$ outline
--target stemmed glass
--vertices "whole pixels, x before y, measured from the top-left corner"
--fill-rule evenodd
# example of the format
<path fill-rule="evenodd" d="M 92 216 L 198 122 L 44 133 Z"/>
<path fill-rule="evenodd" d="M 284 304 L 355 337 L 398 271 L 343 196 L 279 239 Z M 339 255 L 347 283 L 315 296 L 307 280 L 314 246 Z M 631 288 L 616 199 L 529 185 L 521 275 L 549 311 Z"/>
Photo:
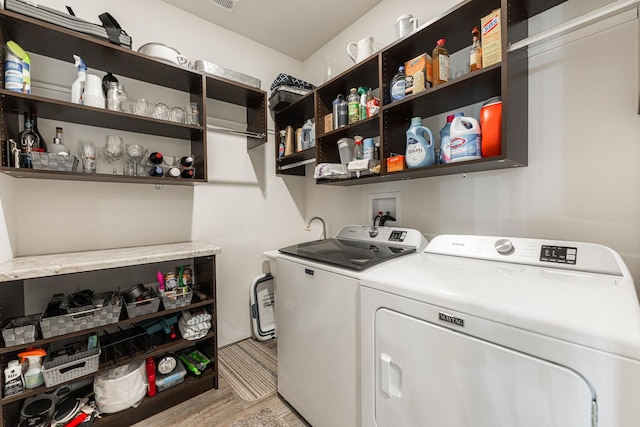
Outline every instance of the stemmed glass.
<path fill-rule="evenodd" d="M 138 177 L 138 167 L 146 157 L 147 150 L 143 146 L 139 144 L 127 144 L 125 147 L 125 155 L 126 159 L 132 163 L 133 167 L 133 175 Z"/>
<path fill-rule="evenodd" d="M 113 164 L 113 174 L 117 176 L 116 163 L 124 154 L 124 147 L 123 138 L 119 136 L 111 135 L 107 135 L 105 144 L 103 148 L 103 152 L 108 162 Z"/>

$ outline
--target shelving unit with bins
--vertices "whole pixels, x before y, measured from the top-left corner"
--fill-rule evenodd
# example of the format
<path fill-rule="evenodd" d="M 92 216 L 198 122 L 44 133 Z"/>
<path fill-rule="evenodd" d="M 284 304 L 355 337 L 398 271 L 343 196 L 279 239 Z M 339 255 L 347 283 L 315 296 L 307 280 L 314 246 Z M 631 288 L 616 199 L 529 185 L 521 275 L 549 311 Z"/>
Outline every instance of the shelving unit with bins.
<path fill-rule="evenodd" d="M 147 353 L 141 352 L 125 357 L 118 361 L 102 361 L 97 372 L 86 375 L 74 381 L 90 378 L 115 367 L 160 356 L 168 352 L 177 352 L 195 345 L 213 361 L 200 378 L 187 377 L 184 383 L 175 386 L 152 397 L 146 397 L 137 408 L 132 408 L 94 420 L 94 425 L 129 425 L 218 386 L 217 340 L 216 317 L 216 280 L 215 255 L 221 251 L 218 247 L 196 242 L 182 243 L 86 252 L 16 258 L 0 265 L 0 326 L 7 325 L 11 319 L 33 313 L 25 313 L 25 307 L 34 305 L 28 299 L 34 297 L 25 293 L 25 289 L 46 289 L 47 294 L 56 293 L 60 280 L 82 282 L 91 280 L 95 285 L 113 289 L 117 287 L 116 283 L 123 285 L 134 276 L 144 274 L 154 276 L 156 270 L 168 268 L 167 265 L 177 265 L 192 264 L 194 268 L 194 287 L 205 296 L 202 300 L 194 295 L 190 306 L 160 311 L 129 319 L 123 306 L 120 322 L 114 324 L 66 334 L 45 339 L 41 338 L 32 343 L 0 348 L 0 364 L 5 368 L 9 360 L 17 359 L 16 354 L 29 347 L 44 347 L 55 342 L 96 332 L 100 334 L 114 328 L 126 328 L 137 322 L 200 307 L 212 314 L 212 327 L 208 334 L 199 340 L 190 341 L 179 338 L 157 346 Z M 21 405 L 26 398 L 45 392 L 52 392 L 61 385 L 48 388 L 44 386 L 33 389 L 25 389 L 21 394 L 1 398 L 0 425 L 8 427 L 18 425 Z"/>
<path fill-rule="evenodd" d="M 336 141 L 343 137 L 361 136 L 366 137 L 380 136 L 381 174 L 345 179 L 317 179 L 318 184 L 352 185 L 482 171 L 526 166 L 528 161 L 528 61 L 526 48 L 508 53 L 509 44 L 525 39 L 528 35 L 528 18 L 559 5 L 567 0 L 465 0 L 421 27 L 418 31 L 389 45 L 376 54 L 352 67 L 316 89 L 317 162 L 340 163 Z M 501 155 L 480 159 L 391 172 L 386 170 L 386 159 L 395 153 L 405 154 L 406 146 L 406 131 L 413 116 L 427 120 L 478 105 L 494 96 L 502 96 L 502 136 Z M 389 85 L 399 66 L 422 53 L 431 53 L 438 39 L 444 38 L 450 54 L 467 55 L 471 44 L 471 28 L 480 25 L 480 19 L 497 8 L 501 8 L 502 58 L 500 62 L 413 95 L 391 105 L 389 97 Z M 346 95 L 352 86 L 380 87 L 381 110 L 379 115 L 336 130 L 325 130 L 317 124 L 323 124 L 325 115 L 331 112 L 331 101 L 339 94 Z M 436 135 L 440 128 L 431 131 Z"/>
<path fill-rule="evenodd" d="M 266 143 L 266 92 L 238 83 L 158 60 L 89 36 L 6 10 L 0 10 L 0 43 L 14 39 L 25 51 L 62 61 L 69 62 L 73 54 L 79 54 L 92 69 L 111 71 L 115 75 L 186 93 L 190 102 L 196 102 L 200 111 L 199 125 L 184 124 L 91 107 L 39 96 L 22 94 L 0 89 L 0 137 L 2 141 L 2 164 L 0 172 L 17 177 L 86 181 L 127 182 L 184 185 L 190 185 L 207 181 L 206 97 L 246 107 L 248 132 L 260 135 L 252 140 L 251 147 Z M 21 119 L 23 112 L 35 112 L 41 118 L 104 128 L 185 140 L 184 146 L 176 147 L 176 151 L 195 155 L 195 179 L 176 179 L 99 174 L 84 174 L 80 172 L 72 172 L 18 169 L 9 166 L 5 141 L 10 138 L 16 139 L 22 125 Z"/>

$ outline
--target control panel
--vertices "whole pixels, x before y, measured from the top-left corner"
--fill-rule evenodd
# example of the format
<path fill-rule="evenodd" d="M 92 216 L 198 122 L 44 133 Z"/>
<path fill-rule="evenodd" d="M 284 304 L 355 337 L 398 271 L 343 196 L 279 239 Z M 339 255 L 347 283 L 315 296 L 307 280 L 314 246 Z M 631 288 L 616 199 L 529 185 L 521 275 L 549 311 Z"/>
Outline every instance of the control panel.
<path fill-rule="evenodd" d="M 598 244 L 577 242 L 570 242 L 523 238 L 510 238 L 491 236 L 453 235 L 440 235 L 433 239 L 425 249 L 426 253 L 438 254 L 530 265 L 551 268 L 556 268 L 595 273 L 622 275 L 621 265 L 624 265 L 619 256 L 611 249 Z"/>
<path fill-rule="evenodd" d="M 404 247 L 414 248 L 419 252 L 425 249 L 428 241 L 420 231 L 413 229 L 398 227 L 376 226 L 376 227 L 360 225 L 347 225 L 340 230 L 334 238 L 340 239 L 391 245 L 391 244 Z"/>

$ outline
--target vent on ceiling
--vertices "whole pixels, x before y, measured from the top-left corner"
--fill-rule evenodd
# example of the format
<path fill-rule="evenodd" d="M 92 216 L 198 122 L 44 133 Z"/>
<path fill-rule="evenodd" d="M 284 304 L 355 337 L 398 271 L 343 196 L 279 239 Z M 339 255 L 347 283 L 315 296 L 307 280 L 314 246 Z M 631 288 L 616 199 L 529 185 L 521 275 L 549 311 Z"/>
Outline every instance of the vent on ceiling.
<path fill-rule="evenodd" d="M 206 1 L 219 7 L 229 12 L 233 12 L 239 0 L 206 0 Z"/>

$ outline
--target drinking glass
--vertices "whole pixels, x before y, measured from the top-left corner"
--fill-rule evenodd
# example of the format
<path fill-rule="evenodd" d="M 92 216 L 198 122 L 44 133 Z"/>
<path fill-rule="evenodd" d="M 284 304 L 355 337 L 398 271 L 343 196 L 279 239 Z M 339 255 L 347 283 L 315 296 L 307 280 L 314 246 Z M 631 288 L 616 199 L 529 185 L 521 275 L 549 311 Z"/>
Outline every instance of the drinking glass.
<path fill-rule="evenodd" d="M 123 138 L 119 136 L 111 135 L 107 135 L 105 144 L 103 148 L 103 152 L 108 162 L 113 164 L 113 174 L 117 176 L 117 172 L 116 165 L 117 161 L 121 159 L 124 154 L 124 147 Z"/>
<path fill-rule="evenodd" d="M 134 114 L 143 116 L 147 116 L 148 112 L 148 104 L 145 98 L 139 98 L 135 101 L 134 108 Z"/>
<path fill-rule="evenodd" d="M 142 161 L 146 158 L 147 154 L 147 150 L 143 146 L 139 144 L 127 144 L 125 147 L 125 156 L 127 160 L 131 163 L 133 167 L 130 174 L 134 176 L 139 175 L 138 166 L 142 167 Z"/>
<path fill-rule="evenodd" d="M 186 107 L 186 123 L 192 125 L 199 125 L 199 121 L 198 114 L 199 114 L 197 102 L 190 102 Z"/>
<path fill-rule="evenodd" d="M 152 108 L 151 112 L 151 116 L 156 119 L 164 120 L 168 120 L 169 119 L 170 111 L 169 107 L 166 104 L 162 103 L 158 103 Z"/>
<path fill-rule="evenodd" d="M 173 107 L 171 110 L 170 116 L 170 120 L 174 122 L 180 123 L 184 123 L 186 114 L 184 110 L 180 107 Z"/>
<path fill-rule="evenodd" d="M 79 140 L 79 147 L 80 157 L 82 161 L 82 172 L 87 173 L 96 173 L 97 157 L 97 150 L 94 141 L 88 140 Z"/>

